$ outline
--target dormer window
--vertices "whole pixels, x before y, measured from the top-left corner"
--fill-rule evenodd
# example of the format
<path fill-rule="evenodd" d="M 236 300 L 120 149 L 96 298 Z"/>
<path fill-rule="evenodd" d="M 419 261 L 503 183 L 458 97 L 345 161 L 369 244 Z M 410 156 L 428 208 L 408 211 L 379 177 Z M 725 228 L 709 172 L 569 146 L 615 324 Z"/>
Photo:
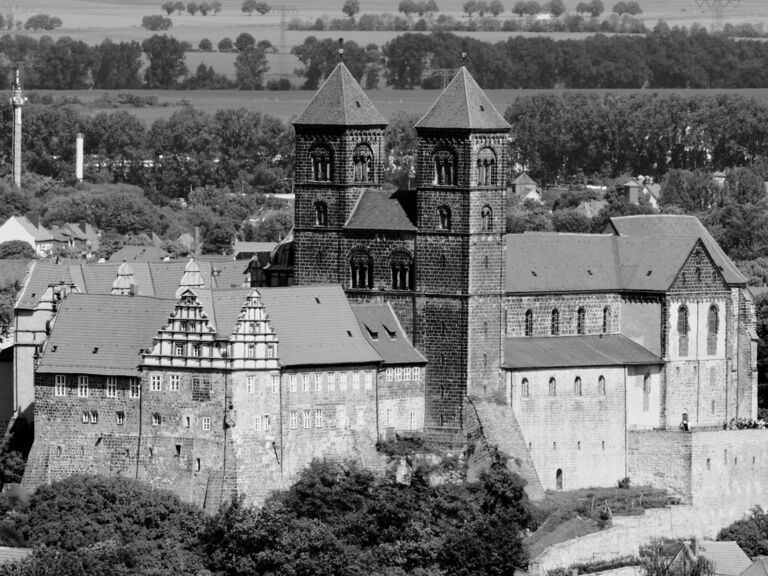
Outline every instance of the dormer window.
<path fill-rule="evenodd" d="M 373 154 L 370 147 L 366 144 L 360 144 L 355 148 L 353 153 L 354 177 L 354 182 L 370 182 L 374 180 L 375 172 L 375 167 L 373 159 Z"/>
<path fill-rule="evenodd" d="M 480 153 L 477 160 L 477 181 L 479 186 L 486 186 L 493 185 L 495 180 L 496 156 L 494 152 L 491 148 L 484 148 Z"/>
<path fill-rule="evenodd" d="M 438 208 L 439 224 L 439 230 L 449 231 L 451 228 L 451 209 L 447 206 L 443 205 Z"/>
<path fill-rule="evenodd" d="M 318 181 L 330 181 L 332 178 L 332 155 L 330 150 L 322 145 L 313 149 L 310 153 L 312 172 L 312 179 Z"/>
<path fill-rule="evenodd" d="M 327 226 L 327 205 L 324 201 L 319 201 L 315 203 L 315 225 L 324 227 Z"/>
<path fill-rule="evenodd" d="M 434 154 L 433 158 L 435 174 L 433 183 L 437 185 L 449 185 L 451 186 L 456 184 L 457 164 L 455 155 L 450 150 L 439 150 Z"/>

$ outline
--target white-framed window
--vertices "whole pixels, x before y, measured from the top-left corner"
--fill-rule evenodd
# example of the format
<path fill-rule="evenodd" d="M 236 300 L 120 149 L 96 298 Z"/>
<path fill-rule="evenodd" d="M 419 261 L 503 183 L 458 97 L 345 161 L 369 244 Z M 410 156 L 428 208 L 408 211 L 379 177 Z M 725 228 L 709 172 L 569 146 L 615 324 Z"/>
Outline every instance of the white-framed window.
<path fill-rule="evenodd" d="M 129 392 L 130 398 L 136 399 L 140 398 L 140 382 L 138 378 L 130 378 Z"/>
<path fill-rule="evenodd" d="M 392 425 L 393 421 L 392 416 L 392 408 L 386 408 L 385 417 L 385 423 L 388 425 Z"/>
<path fill-rule="evenodd" d="M 409 416 L 409 428 L 413 430 L 416 426 L 415 425 L 415 413 L 410 411 Z"/>
<path fill-rule="evenodd" d="M 295 374 L 291 374 L 289 378 L 289 384 L 290 392 L 294 392 L 294 394 L 297 390 L 297 375 Z"/>
<path fill-rule="evenodd" d="M 248 344 L 247 349 L 247 357 L 250 358 L 254 358 L 255 356 L 255 345 L 253 344 Z"/>
<path fill-rule="evenodd" d="M 116 377 L 107 377 L 106 382 L 106 397 L 111 398 L 115 398 L 117 389 L 117 381 Z"/>
<path fill-rule="evenodd" d="M 360 381 L 359 372 L 356 371 L 352 373 L 352 389 L 357 392 L 360 388 Z"/>
<path fill-rule="evenodd" d="M 365 423 L 365 409 L 362 407 L 357 407 L 356 410 L 356 423 L 359 427 Z"/>
<path fill-rule="evenodd" d="M 297 410 L 294 410 L 290 411 L 290 428 L 293 429 L 297 429 L 298 427 L 298 412 Z"/>
<path fill-rule="evenodd" d="M 162 418 L 160 414 L 158 413 L 153 413 L 152 416 L 152 426 L 160 426 L 162 422 Z"/>
<path fill-rule="evenodd" d="M 420 367 L 416 366 L 413 366 L 411 370 L 411 379 L 415 381 L 420 379 L 421 375 L 421 371 Z"/>
<path fill-rule="evenodd" d="M 302 391 L 305 392 L 309 391 L 309 374 L 306 373 L 302 375 Z"/>
<path fill-rule="evenodd" d="M 122 411 L 118 411 L 114 414 L 116 414 L 116 424 L 119 425 L 124 425 L 125 419 L 125 413 Z"/>
<path fill-rule="evenodd" d="M 257 432 L 261 430 L 262 421 L 261 423 L 261 416 L 259 415 L 255 415 L 254 418 L 254 428 Z"/>
<path fill-rule="evenodd" d="M 90 415 L 88 411 L 83 411 L 81 416 L 83 425 L 84 424 L 88 424 L 90 421 Z"/>
<path fill-rule="evenodd" d="M 264 415 L 263 418 L 263 429 L 266 433 L 270 430 L 271 426 L 271 419 L 270 415 Z"/>
<path fill-rule="evenodd" d="M 347 390 L 347 373 L 345 372 L 341 372 L 340 375 L 340 390 L 345 391 Z"/>
<path fill-rule="evenodd" d="M 393 381 L 394 379 L 394 369 L 392 368 L 387 368 L 386 371 L 386 381 Z"/>
<path fill-rule="evenodd" d="M 55 378 L 54 395 L 58 397 L 63 397 L 67 395 L 66 382 L 66 375 L 56 375 Z"/>
<path fill-rule="evenodd" d="M 184 354 L 184 344 L 182 343 L 175 343 L 174 348 L 175 357 L 176 356 L 183 356 Z"/>
<path fill-rule="evenodd" d="M 321 391 L 322 387 L 322 376 L 320 373 L 317 373 L 313 374 L 315 385 L 315 391 Z"/>
<path fill-rule="evenodd" d="M 97 424 L 98 422 L 98 412 L 94 410 L 93 410 L 89 412 L 90 418 L 90 423 L 93 424 Z"/>
<path fill-rule="evenodd" d="M 247 376 L 246 379 L 246 389 L 248 394 L 255 394 L 256 386 L 256 377 L 254 376 Z"/>
<path fill-rule="evenodd" d="M 271 376 L 271 380 L 272 392 L 276 394 L 279 393 L 279 375 L 274 374 Z"/>
<path fill-rule="evenodd" d="M 169 377 L 169 390 L 173 392 L 178 392 L 180 387 L 180 375 L 176 374 L 170 374 Z"/>
<path fill-rule="evenodd" d="M 329 391 L 335 391 L 336 385 L 339 380 L 339 372 L 335 372 L 329 375 L 328 388 Z"/>
<path fill-rule="evenodd" d="M 153 374 L 151 377 L 150 386 L 150 390 L 154 392 L 159 392 L 162 388 L 161 383 L 162 385 L 162 376 L 158 374 Z"/>
<path fill-rule="evenodd" d="M 210 431 L 211 429 L 211 418 L 207 416 L 203 416 L 205 417 L 202 417 L 202 430 L 206 431 Z"/>
<path fill-rule="evenodd" d="M 303 428 L 310 428 L 311 426 L 311 414 L 309 410 L 303 410 L 302 413 L 302 424 Z"/>
<path fill-rule="evenodd" d="M 318 428 L 322 428 L 324 427 L 324 423 L 323 410 L 321 409 L 315 409 L 314 412 L 314 417 L 315 427 Z"/>
<path fill-rule="evenodd" d="M 88 376 L 80 375 L 78 378 L 78 386 L 77 393 L 78 397 L 83 397 L 87 398 L 89 395 L 89 385 Z"/>
<path fill-rule="evenodd" d="M 366 373 L 365 371 L 365 387 L 368 391 L 372 390 L 373 386 L 373 374 L 375 374 L 371 371 L 367 371 Z"/>
<path fill-rule="evenodd" d="M 412 380 L 411 379 L 411 368 L 406 366 L 404 369 L 403 376 L 403 380 L 408 381 Z"/>
<path fill-rule="evenodd" d="M 268 344 L 267 347 L 266 352 L 267 358 L 275 358 L 276 356 L 276 346 L 273 344 Z"/>
<path fill-rule="evenodd" d="M 398 367 L 396 368 L 395 369 L 395 376 L 394 376 L 396 381 L 401 381 L 403 378 L 403 371 L 402 367 Z"/>

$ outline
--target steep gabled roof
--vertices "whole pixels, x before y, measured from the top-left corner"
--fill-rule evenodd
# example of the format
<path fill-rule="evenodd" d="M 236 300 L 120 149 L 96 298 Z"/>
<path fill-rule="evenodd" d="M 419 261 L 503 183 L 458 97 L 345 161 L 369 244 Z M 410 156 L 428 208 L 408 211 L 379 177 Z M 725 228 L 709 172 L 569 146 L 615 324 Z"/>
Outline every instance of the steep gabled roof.
<path fill-rule="evenodd" d="M 301 114 L 294 120 L 293 125 L 375 126 L 384 126 L 388 123 L 375 107 L 344 64 L 340 62 L 326 80 Z"/>
<path fill-rule="evenodd" d="M 426 358 L 413 347 L 389 303 L 362 303 L 351 306 L 366 339 L 381 357 L 384 364 L 426 364 Z"/>
<path fill-rule="evenodd" d="M 492 103 L 463 65 L 436 101 L 427 112 L 416 124 L 415 128 L 452 128 L 476 130 L 509 130 L 511 126 L 496 109 Z"/>
<path fill-rule="evenodd" d="M 597 335 L 564 336 L 554 337 L 524 337 L 506 338 L 504 345 L 504 359 L 502 367 L 514 369 L 557 368 L 603 366 L 648 365 L 664 363 L 659 357 L 643 347 L 622 335 L 614 334 Z"/>
<path fill-rule="evenodd" d="M 397 231 L 415 231 L 416 207 L 416 196 L 414 192 L 387 189 L 383 190 L 365 190 L 360 197 L 353 211 L 345 225 L 346 229 L 386 230 Z"/>

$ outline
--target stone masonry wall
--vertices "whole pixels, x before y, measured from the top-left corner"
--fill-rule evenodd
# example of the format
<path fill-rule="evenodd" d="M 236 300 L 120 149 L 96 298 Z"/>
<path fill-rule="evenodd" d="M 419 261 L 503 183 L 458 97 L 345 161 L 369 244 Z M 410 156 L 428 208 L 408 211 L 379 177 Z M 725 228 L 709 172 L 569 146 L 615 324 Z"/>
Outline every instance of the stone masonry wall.
<path fill-rule="evenodd" d="M 629 431 L 627 457 L 629 477 L 635 485 L 650 485 L 665 489 L 684 498 L 690 503 L 692 496 L 692 490 L 690 473 L 692 437 L 690 433 L 670 431 Z"/>
<path fill-rule="evenodd" d="M 621 322 L 621 308 L 619 294 L 599 293 L 597 294 L 571 294 L 509 295 L 504 297 L 504 304 L 506 319 L 506 336 L 511 337 L 521 337 L 525 335 L 525 313 L 530 309 L 533 313 L 533 336 L 551 336 L 551 319 L 553 309 L 558 309 L 560 321 L 560 335 L 577 335 L 577 313 L 579 308 L 585 308 L 585 334 L 602 334 L 604 308 L 608 306 L 612 312 L 607 333 L 619 333 Z"/>

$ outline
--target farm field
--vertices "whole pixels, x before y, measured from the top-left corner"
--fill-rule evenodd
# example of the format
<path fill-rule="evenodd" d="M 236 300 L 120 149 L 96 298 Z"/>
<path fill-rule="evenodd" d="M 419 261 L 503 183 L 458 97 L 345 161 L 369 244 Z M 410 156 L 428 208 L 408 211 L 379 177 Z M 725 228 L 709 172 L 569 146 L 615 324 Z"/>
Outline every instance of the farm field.
<path fill-rule="evenodd" d="M 127 110 L 148 124 L 155 120 L 169 117 L 172 113 L 186 106 L 191 106 L 204 112 L 213 113 L 218 110 L 244 108 L 269 114 L 282 120 L 289 120 L 301 112 L 313 96 L 315 92 L 298 90 L 286 91 L 247 91 L 231 90 L 213 91 L 209 90 L 189 91 L 124 91 L 138 95 L 158 95 L 158 106 L 138 108 L 101 108 L 94 102 L 105 94 L 117 95 L 121 91 L 87 90 L 68 91 L 34 91 L 41 95 L 49 94 L 56 98 L 76 98 L 83 103 L 79 108 L 82 113 L 94 114 L 101 111 Z M 406 90 L 380 89 L 366 92 L 383 115 L 388 118 L 398 110 L 418 114 L 424 113 L 439 95 L 437 90 Z M 485 91 L 502 114 L 516 97 L 544 93 L 562 93 L 562 90 L 544 90 L 504 89 Z M 650 93 L 677 93 L 690 96 L 700 94 L 736 94 L 757 99 L 762 102 L 768 102 L 768 89 L 712 90 L 682 90 L 655 90 Z M 571 90 L 570 92 L 625 94 L 639 93 L 639 90 Z"/>

